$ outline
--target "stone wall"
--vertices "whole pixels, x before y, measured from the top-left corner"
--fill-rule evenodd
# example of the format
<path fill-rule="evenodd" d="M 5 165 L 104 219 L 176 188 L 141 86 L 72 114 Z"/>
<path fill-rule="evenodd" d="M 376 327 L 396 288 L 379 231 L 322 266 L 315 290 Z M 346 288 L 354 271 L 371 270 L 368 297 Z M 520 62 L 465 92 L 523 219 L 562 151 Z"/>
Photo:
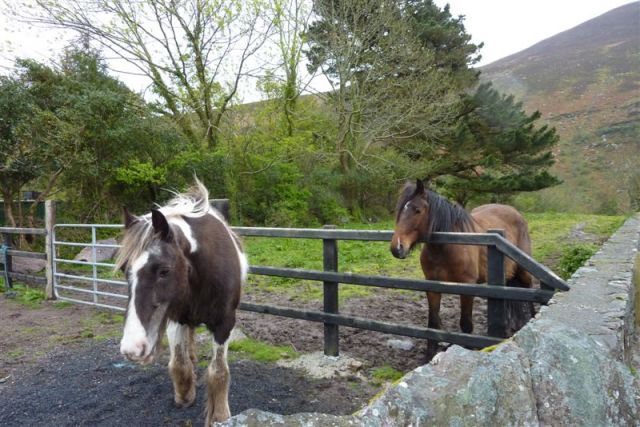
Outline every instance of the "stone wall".
<path fill-rule="evenodd" d="M 407 374 L 393 387 L 357 414 L 350 416 L 337 416 L 321 414 L 299 414 L 283 416 L 252 409 L 237 415 L 224 424 L 228 426 L 353 426 L 500 425 L 531 426 L 546 425 L 625 426 L 640 425 L 638 382 L 628 364 L 631 358 L 631 340 L 635 331 L 636 281 L 634 285 L 634 262 L 639 269 L 640 216 L 629 219 L 569 281 L 572 291 L 557 294 L 536 317 L 515 335 L 490 352 L 470 351 L 455 345 L 437 356 L 431 362 Z"/>

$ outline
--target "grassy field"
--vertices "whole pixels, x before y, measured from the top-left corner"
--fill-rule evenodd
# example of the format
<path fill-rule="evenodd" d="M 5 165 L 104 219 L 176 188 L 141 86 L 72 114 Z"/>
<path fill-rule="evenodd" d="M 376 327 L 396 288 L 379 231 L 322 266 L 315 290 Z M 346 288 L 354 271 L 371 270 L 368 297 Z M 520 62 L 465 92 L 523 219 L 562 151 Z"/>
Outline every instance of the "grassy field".
<path fill-rule="evenodd" d="M 532 240 L 534 258 L 549 266 L 563 277 L 567 277 L 581 265 L 624 221 L 626 217 L 582 214 L 550 213 L 537 214 L 526 214 Z M 390 255 L 388 242 L 373 242 L 339 241 L 339 271 L 366 274 L 416 278 L 423 278 L 418 259 L 418 251 L 414 251 L 408 259 L 398 260 Z M 251 237 L 245 239 L 245 246 L 249 256 L 250 264 L 322 270 L 322 242 L 318 240 Z M 250 287 L 268 292 L 281 292 L 291 299 L 311 300 L 321 298 L 322 288 L 319 283 L 315 282 L 257 276 L 251 276 Z M 358 286 L 342 285 L 340 291 L 340 298 L 369 295 L 373 288 Z M 369 225 L 357 224 L 348 224 L 339 228 L 356 229 L 389 230 L 393 228 L 393 222 L 389 221 Z"/>

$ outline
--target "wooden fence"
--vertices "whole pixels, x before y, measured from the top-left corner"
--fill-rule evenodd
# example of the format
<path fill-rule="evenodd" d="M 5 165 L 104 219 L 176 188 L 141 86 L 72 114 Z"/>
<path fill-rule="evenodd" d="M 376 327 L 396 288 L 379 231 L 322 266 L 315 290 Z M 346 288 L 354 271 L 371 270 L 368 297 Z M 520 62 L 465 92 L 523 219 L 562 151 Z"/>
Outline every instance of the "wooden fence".
<path fill-rule="evenodd" d="M 432 233 L 430 243 L 481 245 L 488 246 L 488 286 L 483 284 L 465 284 L 436 281 L 373 276 L 338 272 L 338 240 L 379 241 L 389 242 L 393 233 L 389 231 L 339 230 L 330 225 L 322 229 L 301 229 L 234 227 L 235 232 L 243 236 L 285 238 L 321 239 L 323 243 L 323 271 L 262 266 L 250 266 L 250 274 L 319 281 L 323 281 L 323 312 L 241 302 L 241 310 L 250 311 L 324 323 L 324 354 L 335 356 L 339 354 L 338 339 L 340 325 L 381 332 L 452 343 L 475 348 L 479 348 L 499 343 L 506 335 L 509 306 L 506 301 L 546 303 L 553 295 L 553 290 L 569 290 L 567 284 L 550 270 L 536 261 L 503 237 L 501 230 L 494 230 L 490 233 Z M 425 328 L 413 327 L 338 314 L 339 283 L 397 289 L 435 292 L 483 297 L 488 298 L 488 336 L 484 336 Z M 505 255 L 510 258 L 540 280 L 542 289 L 508 287 L 505 279 L 504 264 Z"/>
<path fill-rule="evenodd" d="M 54 298 L 52 266 L 52 258 L 50 255 L 53 245 L 52 244 L 53 229 L 55 222 L 55 203 L 52 201 L 45 201 L 45 228 L 28 228 L 0 227 L 0 235 L 2 235 L 2 243 L 0 247 L 0 262 L 3 268 L 0 275 L 4 280 L 6 289 L 12 289 L 13 280 L 19 280 L 31 284 L 44 285 L 48 298 Z M 13 271 L 13 258 L 25 258 L 45 260 L 45 276 L 21 273 Z M 45 236 L 45 251 L 41 252 L 25 251 L 13 249 L 14 245 L 14 237 L 24 235 Z"/>
<path fill-rule="evenodd" d="M 447 244 L 483 245 L 488 247 L 488 284 L 462 284 L 428 280 L 366 275 L 338 272 L 339 257 L 338 244 L 339 240 L 390 242 L 392 231 L 339 230 L 332 226 L 326 226 L 322 229 L 272 228 L 252 227 L 233 227 L 239 235 L 255 237 L 319 239 L 323 241 L 323 270 L 313 270 L 263 266 L 250 266 L 249 274 L 318 281 L 323 283 L 323 311 L 318 311 L 242 302 L 240 306 L 241 310 L 324 323 L 324 350 L 326 355 L 339 355 L 339 326 L 344 326 L 456 344 L 474 348 L 479 348 L 499 343 L 505 336 L 514 302 L 546 304 L 556 290 L 568 290 L 566 283 L 544 266 L 538 263 L 503 237 L 501 230 L 493 230 L 489 233 L 434 233 L 430 238 L 429 243 Z M 404 325 L 353 316 L 339 314 L 339 287 L 340 283 L 364 286 L 476 296 L 488 299 L 487 319 L 488 327 L 487 336 L 477 335 Z M 0 228 L 5 241 L 4 266 L 9 287 L 13 279 L 45 284 L 48 297 L 55 298 L 57 294 L 56 286 L 58 277 L 73 277 L 65 274 L 55 274 L 57 262 L 70 262 L 55 256 L 56 244 L 71 244 L 77 246 L 101 246 L 95 243 L 84 243 L 56 242 L 55 237 L 55 207 L 52 202 L 47 202 L 45 229 L 15 229 L 4 227 Z M 504 265 L 504 256 L 511 258 L 541 282 L 541 289 L 511 287 L 505 282 Z M 10 235 L 19 233 L 46 235 L 46 254 L 20 251 L 5 247 L 11 242 Z M 20 274 L 11 271 L 11 259 L 15 256 L 47 259 L 46 277 Z M 107 227 L 112 228 L 116 225 L 83 224 L 77 226 L 94 228 Z M 96 287 L 92 290 L 81 289 L 81 292 L 107 295 Z M 113 264 L 98 263 L 92 262 L 73 262 L 79 264 L 109 266 Z M 115 281 L 86 277 L 95 283 L 102 282 L 115 283 Z M 84 302 L 98 306 L 104 306 L 94 301 Z M 60 290 L 74 289 L 60 285 Z M 74 226 L 61 224 L 57 226 Z"/>

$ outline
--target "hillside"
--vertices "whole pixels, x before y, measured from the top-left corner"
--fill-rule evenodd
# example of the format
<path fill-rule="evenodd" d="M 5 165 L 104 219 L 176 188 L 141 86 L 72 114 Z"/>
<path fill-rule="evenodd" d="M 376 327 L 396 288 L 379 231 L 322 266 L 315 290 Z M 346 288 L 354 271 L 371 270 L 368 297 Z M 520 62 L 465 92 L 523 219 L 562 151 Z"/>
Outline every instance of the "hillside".
<path fill-rule="evenodd" d="M 513 94 L 522 101 L 527 111 L 539 110 L 546 122 L 558 129 L 561 139 L 556 151 L 557 162 L 554 172 L 565 182 L 561 185 L 532 195 L 521 195 L 518 202 L 528 208 L 570 210 L 604 213 L 613 213 L 629 209 L 628 181 L 632 173 L 640 173 L 640 2 L 634 2 L 615 9 L 564 32 L 542 41 L 522 51 L 481 68 L 483 80 L 491 80 L 499 90 Z"/>

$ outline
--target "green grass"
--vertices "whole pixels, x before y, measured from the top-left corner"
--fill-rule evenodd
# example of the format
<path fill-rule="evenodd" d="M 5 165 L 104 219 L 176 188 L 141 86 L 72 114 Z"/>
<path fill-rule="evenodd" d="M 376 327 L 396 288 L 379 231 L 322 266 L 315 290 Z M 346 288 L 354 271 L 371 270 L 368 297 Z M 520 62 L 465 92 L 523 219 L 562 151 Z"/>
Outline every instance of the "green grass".
<path fill-rule="evenodd" d="M 40 289 L 31 287 L 19 282 L 13 282 L 13 287 L 10 289 L 6 289 L 3 282 L 0 288 L 0 293 L 6 293 L 8 299 L 10 290 L 12 293 L 10 298 L 14 301 L 30 308 L 38 308 L 46 298 L 44 291 Z"/>
<path fill-rule="evenodd" d="M 17 349 L 18 350 L 14 350 L 7 352 L 8 356 L 14 359 L 17 359 L 25 355 L 24 351 Z"/>
<path fill-rule="evenodd" d="M 583 232 L 593 234 L 600 239 L 605 240 L 622 225 L 626 218 L 625 216 L 613 216 L 584 214 L 562 213 L 529 213 L 524 215 L 528 222 L 531 236 L 533 257 L 537 260 L 543 261 L 547 258 L 561 254 L 569 244 L 566 241 L 567 235 L 579 224 L 584 223 L 585 225 Z"/>
<path fill-rule="evenodd" d="M 371 376 L 374 382 L 391 382 L 399 380 L 404 374 L 404 373 L 395 369 L 389 365 L 384 365 L 384 366 L 373 369 Z"/>
<path fill-rule="evenodd" d="M 73 303 L 69 301 L 64 301 L 60 300 L 62 301 L 56 301 L 51 305 L 55 308 L 60 309 L 65 309 L 70 307 L 73 306 Z"/>
<path fill-rule="evenodd" d="M 273 362 L 285 358 L 289 359 L 296 358 L 300 355 L 290 346 L 277 346 L 271 345 L 249 338 L 246 338 L 229 343 L 229 349 L 230 351 L 239 353 L 257 361 L 266 362 Z"/>
<path fill-rule="evenodd" d="M 626 217 L 567 213 L 529 213 L 524 215 L 528 221 L 532 240 L 533 257 L 543 263 L 553 263 L 557 273 L 567 278 L 584 261 L 576 253 L 585 254 L 584 247 L 597 249 L 600 244 L 586 244 L 582 242 L 571 242 L 566 239 L 572 230 L 579 224 L 584 224 L 583 232 L 594 235 L 598 241 L 604 241 L 623 224 Z M 394 277 L 423 278 L 418 258 L 419 250 L 415 250 L 407 260 L 397 260 L 390 255 L 388 242 L 339 241 L 339 271 L 370 275 L 381 275 Z M 249 237 L 244 239 L 250 265 L 257 265 L 322 270 L 322 240 Z M 255 291 L 280 294 L 288 300 L 305 302 L 322 300 L 322 283 L 318 282 L 263 276 L 251 276 L 246 291 L 251 292 Z M 356 297 L 363 297 L 376 293 L 376 288 L 341 284 L 339 293 L 341 301 Z M 391 230 L 394 225 L 392 220 L 373 224 L 349 223 L 340 228 L 352 229 Z M 563 264 L 561 268 L 554 264 L 560 260 Z"/>

